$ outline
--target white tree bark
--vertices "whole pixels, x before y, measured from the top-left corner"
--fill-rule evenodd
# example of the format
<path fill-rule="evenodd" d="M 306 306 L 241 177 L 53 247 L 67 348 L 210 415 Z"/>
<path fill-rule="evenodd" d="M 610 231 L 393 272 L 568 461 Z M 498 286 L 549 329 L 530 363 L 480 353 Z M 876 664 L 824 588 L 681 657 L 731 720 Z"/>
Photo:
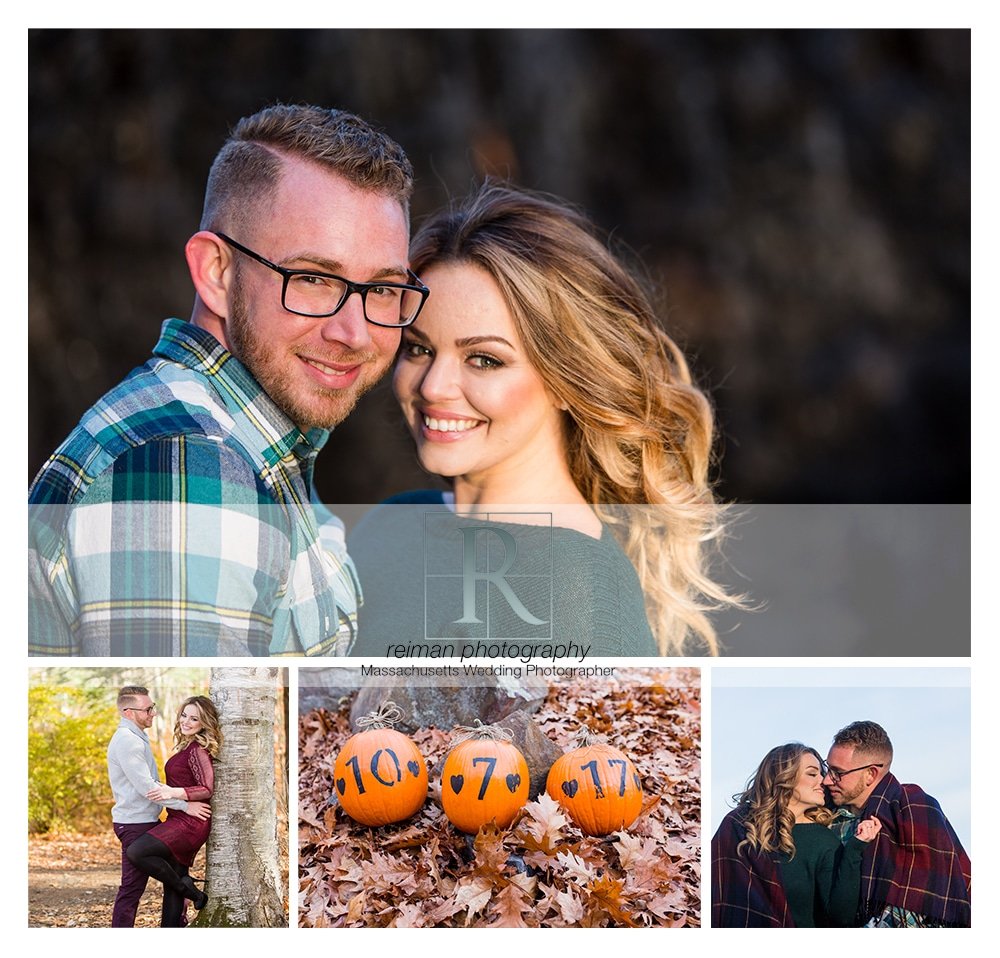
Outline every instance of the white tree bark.
<path fill-rule="evenodd" d="M 212 804 L 212 827 L 207 846 L 207 893 L 210 901 L 197 917 L 197 926 L 238 927 L 286 927 L 278 849 L 275 785 L 274 720 L 279 674 L 278 668 L 224 668 L 211 668 L 211 697 L 219 712 L 224 743 L 215 767 L 215 788 Z"/>

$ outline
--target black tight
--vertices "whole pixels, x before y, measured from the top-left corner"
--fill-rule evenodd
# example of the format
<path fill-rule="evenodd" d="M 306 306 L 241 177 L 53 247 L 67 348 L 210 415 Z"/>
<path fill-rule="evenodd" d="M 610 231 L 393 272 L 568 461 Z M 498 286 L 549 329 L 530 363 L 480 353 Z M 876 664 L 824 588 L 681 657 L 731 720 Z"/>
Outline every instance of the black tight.
<path fill-rule="evenodd" d="M 164 842 L 148 834 L 144 834 L 130 844 L 126 852 L 129 861 L 139 870 L 161 882 L 163 886 L 163 899 L 161 915 L 161 927 L 180 927 L 185 898 L 192 898 L 193 884 L 188 875 L 188 867 L 177 862 Z"/>
<path fill-rule="evenodd" d="M 178 892 L 165 884 L 163 888 L 163 896 L 161 910 L 161 927 L 181 927 L 187 892 Z M 178 863 L 176 866 L 179 876 L 183 878 L 188 875 L 188 867 Z"/>

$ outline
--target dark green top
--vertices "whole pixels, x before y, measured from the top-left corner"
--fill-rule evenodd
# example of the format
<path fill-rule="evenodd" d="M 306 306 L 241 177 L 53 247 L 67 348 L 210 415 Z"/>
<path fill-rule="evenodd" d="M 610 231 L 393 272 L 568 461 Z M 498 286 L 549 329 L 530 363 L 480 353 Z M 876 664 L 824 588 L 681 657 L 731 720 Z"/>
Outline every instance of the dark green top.
<path fill-rule="evenodd" d="M 796 927 L 841 927 L 854 925 L 859 903 L 861 859 L 864 843 L 853 837 L 843 846 L 835 833 L 825 826 L 815 823 L 800 823 L 793 826 L 792 836 L 796 851 L 795 856 L 780 863 L 782 883 Z"/>
<path fill-rule="evenodd" d="M 445 504 L 441 493 L 430 490 L 405 494 L 372 509 L 349 535 L 348 551 L 357 569 L 363 594 L 358 641 L 351 654 L 385 656 L 388 646 L 469 641 L 556 643 L 591 647 L 588 656 L 654 656 L 659 654 L 646 617 L 644 599 L 636 571 L 606 526 L 600 539 L 546 522 L 540 525 L 457 517 Z"/>

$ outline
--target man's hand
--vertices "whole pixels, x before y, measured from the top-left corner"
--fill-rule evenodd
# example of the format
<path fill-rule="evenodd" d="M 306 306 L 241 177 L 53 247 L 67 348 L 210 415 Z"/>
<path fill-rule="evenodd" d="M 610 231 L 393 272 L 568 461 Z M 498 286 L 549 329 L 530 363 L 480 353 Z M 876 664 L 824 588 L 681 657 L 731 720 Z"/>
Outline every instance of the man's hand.
<path fill-rule="evenodd" d="M 881 821 L 876 817 L 871 817 L 859 823 L 855 832 L 855 836 L 861 841 L 866 843 L 872 841 L 880 832 L 882 825 Z"/>
<path fill-rule="evenodd" d="M 173 799 L 184 799 L 186 794 L 183 788 L 170 786 L 159 784 L 147 792 L 145 797 L 149 800 L 156 802 L 162 802 Z"/>
<path fill-rule="evenodd" d="M 194 801 L 188 802 L 187 814 L 200 820 L 208 820 L 211 816 L 211 807 L 209 803 Z"/>

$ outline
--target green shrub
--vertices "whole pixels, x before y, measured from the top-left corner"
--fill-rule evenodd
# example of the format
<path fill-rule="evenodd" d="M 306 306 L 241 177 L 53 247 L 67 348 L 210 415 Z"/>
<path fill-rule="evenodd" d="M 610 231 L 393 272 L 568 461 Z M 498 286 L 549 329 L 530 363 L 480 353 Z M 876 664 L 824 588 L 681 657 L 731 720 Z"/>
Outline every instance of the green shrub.
<path fill-rule="evenodd" d="M 108 826 L 112 799 L 107 773 L 106 748 L 117 723 L 113 712 L 109 711 L 106 693 L 100 689 L 89 690 L 71 687 L 37 685 L 29 689 L 28 751 L 29 769 L 28 818 L 29 831 L 36 833 L 67 830 L 85 831 Z"/>

